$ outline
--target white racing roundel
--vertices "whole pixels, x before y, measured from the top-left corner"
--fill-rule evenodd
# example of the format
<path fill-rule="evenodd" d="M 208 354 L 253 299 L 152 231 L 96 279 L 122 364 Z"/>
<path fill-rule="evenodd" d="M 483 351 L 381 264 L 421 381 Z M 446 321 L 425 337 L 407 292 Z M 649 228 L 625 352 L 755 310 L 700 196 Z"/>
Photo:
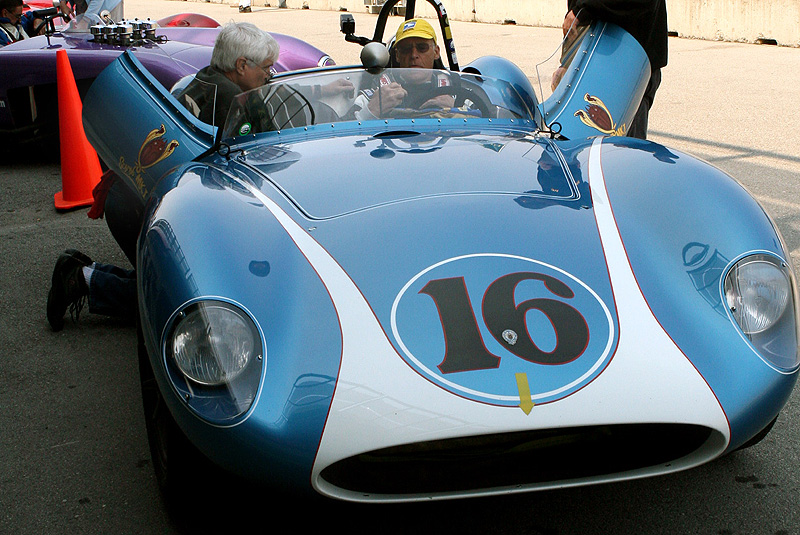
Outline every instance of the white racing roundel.
<path fill-rule="evenodd" d="M 554 266 L 524 257 L 495 254 L 475 254 L 448 259 L 427 268 L 412 278 L 401 290 L 393 303 L 391 319 L 392 332 L 401 355 L 410 366 L 436 384 L 457 395 L 481 402 L 504 406 L 520 406 L 522 396 L 534 404 L 557 401 L 579 390 L 603 371 L 611 358 L 616 337 L 613 318 L 607 306 L 591 288 L 576 277 Z"/>

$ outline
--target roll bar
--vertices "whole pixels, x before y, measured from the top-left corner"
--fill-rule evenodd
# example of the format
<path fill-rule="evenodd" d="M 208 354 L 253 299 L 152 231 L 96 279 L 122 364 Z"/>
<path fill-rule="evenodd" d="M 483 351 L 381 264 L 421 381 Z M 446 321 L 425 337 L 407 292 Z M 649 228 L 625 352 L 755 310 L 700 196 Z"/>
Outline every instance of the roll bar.
<path fill-rule="evenodd" d="M 372 39 L 355 35 L 355 22 L 351 15 L 341 15 L 340 28 L 345 35 L 346 41 L 357 43 L 363 46 L 370 42 L 382 42 L 388 18 L 394 8 L 401 0 L 386 0 L 378 16 L 374 33 Z M 449 21 L 444 6 L 440 0 L 426 0 L 436 11 L 443 39 L 442 47 L 447 57 L 450 70 L 457 71 L 459 70 L 455 48 Z M 416 0 L 406 0 L 405 16 L 406 20 L 414 18 Z"/>

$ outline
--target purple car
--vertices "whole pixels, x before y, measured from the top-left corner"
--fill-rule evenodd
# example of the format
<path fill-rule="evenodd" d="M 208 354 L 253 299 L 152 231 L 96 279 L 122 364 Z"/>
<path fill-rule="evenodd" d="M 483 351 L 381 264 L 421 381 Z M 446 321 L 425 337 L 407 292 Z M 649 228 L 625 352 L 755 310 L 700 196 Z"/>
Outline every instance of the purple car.
<path fill-rule="evenodd" d="M 0 137 L 17 141 L 33 140 L 57 134 L 57 117 L 56 51 L 66 49 L 81 96 L 85 94 L 95 77 L 125 50 L 132 49 L 140 60 L 162 85 L 169 88 L 184 76 L 194 73 L 209 64 L 214 41 L 221 27 L 217 21 L 200 14 L 180 14 L 155 21 L 123 20 L 120 0 L 91 0 L 85 13 L 74 16 L 60 28 L 50 21 L 46 34 L 17 42 L 0 48 Z M 281 48 L 280 56 L 274 67 L 280 72 L 335 64 L 329 56 L 315 47 L 294 37 L 273 33 Z M 49 21 L 67 18 L 55 9 L 41 11 Z"/>

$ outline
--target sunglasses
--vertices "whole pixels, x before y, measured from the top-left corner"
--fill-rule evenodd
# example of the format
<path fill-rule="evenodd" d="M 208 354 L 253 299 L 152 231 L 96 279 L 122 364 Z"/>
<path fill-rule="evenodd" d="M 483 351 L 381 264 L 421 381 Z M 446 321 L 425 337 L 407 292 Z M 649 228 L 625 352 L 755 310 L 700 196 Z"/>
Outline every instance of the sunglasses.
<path fill-rule="evenodd" d="M 17 12 L 12 12 L 7 10 L 3 10 L 10 16 L 6 17 L 15 24 L 17 23 L 21 20 L 23 13 L 23 8 L 21 7 L 20 6 L 18 14 Z"/>
<path fill-rule="evenodd" d="M 416 43 L 404 43 L 397 45 L 396 50 L 399 55 L 407 55 L 411 53 L 415 47 L 418 53 L 423 54 L 427 52 L 431 48 L 431 44 L 428 42 L 418 42 Z"/>

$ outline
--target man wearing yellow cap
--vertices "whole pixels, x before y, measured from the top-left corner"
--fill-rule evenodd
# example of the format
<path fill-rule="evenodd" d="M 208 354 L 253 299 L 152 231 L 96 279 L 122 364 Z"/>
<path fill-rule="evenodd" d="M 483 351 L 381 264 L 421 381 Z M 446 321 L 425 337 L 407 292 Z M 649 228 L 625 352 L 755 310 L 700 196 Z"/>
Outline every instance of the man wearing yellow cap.
<path fill-rule="evenodd" d="M 427 84 L 433 89 L 449 85 L 448 77 L 444 74 L 429 73 L 434 68 L 434 64 L 440 57 L 440 50 L 436 42 L 436 35 L 431 25 L 423 19 L 411 19 L 403 22 L 397 30 L 392 51 L 394 67 L 406 69 L 420 69 L 419 73 L 408 71 L 403 72 L 401 79 L 395 80 L 385 74 L 380 77 L 380 85 L 377 89 L 361 92 L 369 101 L 356 116 L 360 119 L 367 119 L 381 116 L 382 112 L 399 107 L 420 109 L 437 108 L 451 108 L 454 103 L 453 95 L 441 94 L 425 99 L 427 91 L 419 86 Z"/>

